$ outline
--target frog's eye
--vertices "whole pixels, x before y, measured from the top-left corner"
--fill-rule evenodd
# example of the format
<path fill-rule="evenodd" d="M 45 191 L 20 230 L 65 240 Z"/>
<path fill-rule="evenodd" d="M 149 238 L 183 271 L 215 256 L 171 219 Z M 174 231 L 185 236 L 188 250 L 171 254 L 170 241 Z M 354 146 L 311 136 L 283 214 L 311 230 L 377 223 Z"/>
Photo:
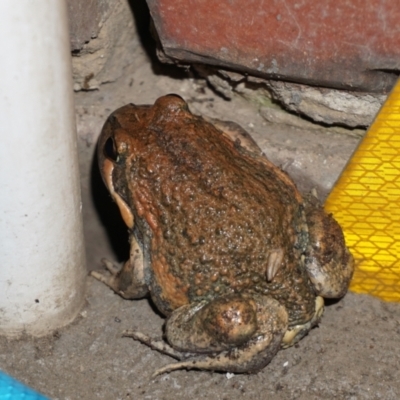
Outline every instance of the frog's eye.
<path fill-rule="evenodd" d="M 118 162 L 119 161 L 119 157 L 115 144 L 115 142 L 112 137 L 110 137 L 105 141 L 103 152 L 104 150 L 104 155 L 109 159 L 114 162 Z"/>

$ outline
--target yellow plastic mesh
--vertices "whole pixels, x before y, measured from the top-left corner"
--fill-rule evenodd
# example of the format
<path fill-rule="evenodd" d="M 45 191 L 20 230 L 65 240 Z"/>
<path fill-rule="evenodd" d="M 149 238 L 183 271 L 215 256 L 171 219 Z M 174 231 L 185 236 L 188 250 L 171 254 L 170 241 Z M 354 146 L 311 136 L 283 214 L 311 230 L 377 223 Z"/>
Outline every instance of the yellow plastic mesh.
<path fill-rule="evenodd" d="M 352 291 L 359 293 L 367 293 L 388 301 L 400 301 L 400 177 L 400 80 L 399 80 L 345 169 L 325 203 L 325 209 L 333 214 L 342 227 L 345 235 L 346 242 L 355 258 L 356 264 L 355 274 L 350 287 Z"/>

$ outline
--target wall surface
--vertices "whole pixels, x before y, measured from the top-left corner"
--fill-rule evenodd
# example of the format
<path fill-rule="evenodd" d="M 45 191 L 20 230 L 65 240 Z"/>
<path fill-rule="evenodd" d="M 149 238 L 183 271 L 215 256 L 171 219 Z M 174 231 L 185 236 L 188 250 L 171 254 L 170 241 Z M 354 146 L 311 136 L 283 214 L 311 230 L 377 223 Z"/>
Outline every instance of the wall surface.
<path fill-rule="evenodd" d="M 122 75 L 125 67 L 133 62 L 133 55 L 140 43 L 136 26 L 131 9 L 136 7 L 131 6 L 129 0 L 115 0 L 111 2 L 106 0 L 68 0 L 71 48 L 73 56 L 73 70 L 74 90 L 97 90 L 101 84 L 114 81 Z"/>
<path fill-rule="evenodd" d="M 100 30 L 102 22 L 106 17 L 109 11 L 109 3 L 105 0 L 68 0 L 67 3 L 68 7 L 71 49 L 73 51 L 80 51 L 85 43 L 88 43 L 89 41 L 97 36 Z"/>

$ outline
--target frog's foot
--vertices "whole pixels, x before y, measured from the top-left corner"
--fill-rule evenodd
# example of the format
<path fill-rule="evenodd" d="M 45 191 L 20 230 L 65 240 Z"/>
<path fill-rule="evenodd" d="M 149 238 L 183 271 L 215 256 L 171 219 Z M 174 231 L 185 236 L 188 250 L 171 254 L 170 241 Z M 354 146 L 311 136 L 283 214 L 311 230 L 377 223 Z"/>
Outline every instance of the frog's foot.
<path fill-rule="evenodd" d="M 131 235 L 130 240 L 130 259 L 124 264 L 122 268 L 116 266 L 108 260 L 103 258 L 102 261 L 109 273 L 105 272 L 92 271 L 90 275 L 104 283 L 124 298 L 129 299 L 141 298 L 148 294 L 148 287 L 144 278 L 144 273 L 143 254 L 141 248 L 134 235 Z"/>
<path fill-rule="evenodd" d="M 106 285 L 111 287 L 113 277 L 117 276 L 121 269 L 121 267 L 116 266 L 114 263 L 105 258 L 104 257 L 101 261 L 102 263 L 111 274 L 112 275 L 110 275 L 105 272 L 91 271 L 90 274 L 92 276 L 96 279 L 106 284 Z"/>
<path fill-rule="evenodd" d="M 289 328 L 286 332 L 282 340 L 281 348 L 287 348 L 294 345 L 305 336 L 306 336 L 313 327 L 318 325 L 320 321 L 324 311 L 324 300 L 321 296 L 317 296 L 315 302 L 315 311 L 314 315 L 311 320 L 303 324 L 296 325 Z"/>
<path fill-rule="evenodd" d="M 343 233 L 341 228 L 331 215 L 326 213 L 323 208 L 315 204 L 307 204 L 306 213 L 309 235 L 309 245 L 307 249 L 305 260 L 305 266 L 308 272 L 310 279 L 313 284 L 317 294 L 326 298 L 338 298 L 343 297 L 347 290 L 354 271 L 354 262 L 353 258 L 345 244 Z"/>
<path fill-rule="evenodd" d="M 106 259 L 101 260 L 109 272 L 91 271 L 90 275 L 104 283 L 125 299 L 135 299 L 144 297 L 148 292 L 148 287 L 140 275 L 140 270 L 134 268 L 129 259 L 121 269 L 113 264 L 113 263 Z"/>
<path fill-rule="evenodd" d="M 90 274 L 92 276 L 96 279 L 102 282 L 109 287 L 115 291 L 115 292 L 125 298 L 125 293 L 122 289 L 123 286 L 130 286 L 128 285 L 123 285 L 120 278 L 123 267 L 119 267 L 112 262 L 104 258 L 101 261 L 108 271 L 109 273 L 105 271 L 91 271 Z M 130 278 L 130 274 L 124 274 L 127 278 L 131 280 Z"/>
<path fill-rule="evenodd" d="M 282 339 L 288 327 L 288 316 L 284 307 L 277 301 L 269 297 L 258 295 L 243 294 L 222 296 L 211 301 L 185 305 L 173 312 L 166 322 L 166 336 L 170 346 L 166 347 L 153 341 L 143 340 L 135 334 L 135 338 L 158 350 L 182 360 L 176 363 L 168 365 L 155 372 L 154 376 L 179 369 L 194 369 L 246 373 L 257 372 L 270 362 L 280 347 Z"/>

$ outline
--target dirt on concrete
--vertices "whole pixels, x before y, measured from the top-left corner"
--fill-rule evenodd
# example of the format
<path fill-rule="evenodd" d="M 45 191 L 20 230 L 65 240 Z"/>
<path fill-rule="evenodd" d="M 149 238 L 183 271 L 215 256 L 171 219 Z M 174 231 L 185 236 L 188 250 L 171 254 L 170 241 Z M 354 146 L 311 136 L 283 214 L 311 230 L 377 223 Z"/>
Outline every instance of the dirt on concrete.
<path fill-rule="evenodd" d="M 349 294 L 342 300 L 327 307 L 322 323 L 296 346 L 279 352 L 267 367 L 256 375 L 239 375 L 194 371 L 178 371 L 152 379 L 151 375 L 156 369 L 175 361 L 169 357 L 161 354 L 131 339 L 120 337 L 124 329 L 138 328 L 143 332 L 160 337 L 163 320 L 150 305 L 147 300 L 131 301 L 124 300 L 100 283 L 88 278 L 87 303 L 80 316 L 72 325 L 44 338 L 23 338 L 17 341 L 0 340 L 0 364 L 2 369 L 53 399 L 150 399 L 154 400 L 193 399 L 280 399 L 398 399 L 400 394 L 400 361 L 398 351 L 400 336 L 400 308 L 398 304 L 387 304 L 366 295 Z"/>
<path fill-rule="evenodd" d="M 279 352 L 266 368 L 254 375 L 245 375 L 181 370 L 152 379 L 152 372 L 174 360 L 130 339 L 121 337 L 122 330 L 136 328 L 152 336 L 161 336 L 163 319 L 146 299 L 134 301 L 124 300 L 102 284 L 88 277 L 85 306 L 74 323 L 44 338 L 21 337 L 17 340 L 0 339 L 0 368 L 53 399 L 85 400 L 96 399 L 282 399 L 400 399 L 400 304 L 386 303 L 366 295 L 349 294 L 342 300 L 328 304 L 320 326 L 314 329 L 296 346 Z M 227 101 L 210 90 L 204 81 L 195 77 L 192 72 L 159 65 L 142 47 L 135 55 L 135 60 L 119 81 L 102 86 L 98 91 L 76 93 L 76 105 L 88 270 L 101 268 L 100 259 L 105 257 L 119 261 L 128 258 L 128 239 L 126 229 L 99 176 L 95 156 L 95 142 L 106 117 L 116 108 L 130 102 L 138 104 L 153 103 L 157 97 L 173 91 L 185 98 L 193 112 L 239 123 L 254 137 L 269 158 L 289 172 L 304 193 L 315 187 L 322 198 L 328 193 L 358 142 L 358 138 L 351 135 L 332 133 L 326 129 L 307 130 L 282 124 L 272 124 L 265 121 L 259 113 L 260 105 L 249 102 L 238 95 Z"/>

